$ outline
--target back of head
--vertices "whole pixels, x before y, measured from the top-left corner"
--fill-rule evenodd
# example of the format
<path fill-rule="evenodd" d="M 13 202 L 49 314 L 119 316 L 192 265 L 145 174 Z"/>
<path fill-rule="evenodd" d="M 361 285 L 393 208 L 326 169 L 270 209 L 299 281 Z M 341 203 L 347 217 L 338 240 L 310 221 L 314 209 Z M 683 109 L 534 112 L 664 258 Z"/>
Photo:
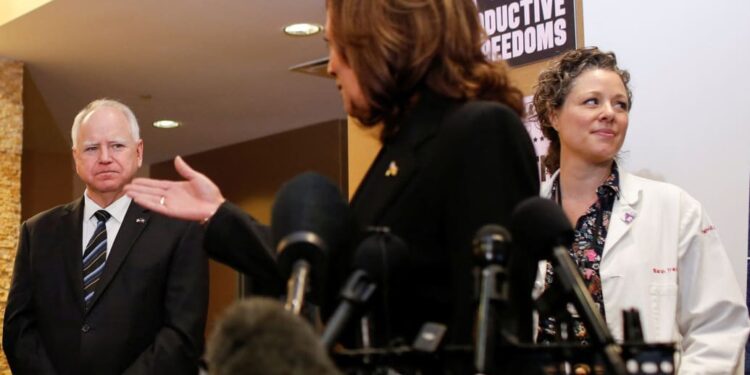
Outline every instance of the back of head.
<path fill-rule="evenodd" d="M 236 302 L 224 314 L 212 333 L 207 346 L 206 358 L 211 375 L 296 375 L 309 374 L 333 375 L 340 374 L 327 355 L 311 326 L 300 318 L 284 310 L 279 301 L 263 298 L 254 298 Z"/>
<path fill-rule="evenodd" d="M 103 98 L 93 101 L 85 106 L 75 117 L 71 130 L 71 139 L 73 148 L 76 148 L 78 135 L 81 125 L 87 118 L 91 114 L 101 108 L 106 107 L 113 108 L 120 111 L 128 121 L 130 132 L 135 142 L 140 139 L 139 125 L 133 111 L 128 106 L 116 100 Z"/>
<path fill-rule="evenodd" d="M 544 70 L 540 74 L 536 86 L 533 100 L 535 116 L 545 137 L 550 140 L 550 144 L 544 165 L 548 172 L 552 173 L 559 169 L 560 153 L 560 140 L 557 131 L 552 127 L 551 119 L 555 112 L 561 108 L 575 81 L 582 73 L 594 69 L 602 69 L 612 71 L 619 75 L 627 92 L 629 104 L 628 109 L 632 108 L 632 93 L 628 85 L 630 78 L 629 72 L 618 67 L 615 53 L 602 51 L 595 47 L 585 47 L 565 52 L 558 57 Z"/>
<path fill-rule="evenodd" d="M 425 88 L 432 90 L 442 95 L 460 100 L 479 98 L 498 101 L 507 104 L 520 115 L 523 111 L 522 93 L 509 82 L 506 65 L 502 62 L 494 63 L 488 62 L 480 48 L 486 38 L 479 22 L 474 2 L 469 0 L 328 0 L 329 15 L 332 26 L 333 37 L 341 49 L 341 54 L 355 72 L 364 93 L 370 103 L 370 118 L 360 119 L 364 124 L 373 124 L 381 120 L 386 122 L 385 134 L 389 134 L 389 121 L 397 118 L 407 109 L 414 94 Z"/>

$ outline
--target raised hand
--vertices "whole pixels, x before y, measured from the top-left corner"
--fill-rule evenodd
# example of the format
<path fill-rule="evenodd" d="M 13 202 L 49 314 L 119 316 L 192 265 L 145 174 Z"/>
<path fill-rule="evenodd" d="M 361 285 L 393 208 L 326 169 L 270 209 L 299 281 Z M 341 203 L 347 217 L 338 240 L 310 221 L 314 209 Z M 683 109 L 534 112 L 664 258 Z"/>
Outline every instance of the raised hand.
<path fill-rule="evenodd" d="M 139 204 L 147 208 L 165 215 L 181 219 L 202 221 L 211 217 L 225 200 L 216 184 L 203 174 L 192 169 L 179 155 L 175 160 L 176 171 L 186 180 L 180 181 L 159 180 L 146 178 L 136 178 L 124 188 L 127 195 L 131 197 Z"/>

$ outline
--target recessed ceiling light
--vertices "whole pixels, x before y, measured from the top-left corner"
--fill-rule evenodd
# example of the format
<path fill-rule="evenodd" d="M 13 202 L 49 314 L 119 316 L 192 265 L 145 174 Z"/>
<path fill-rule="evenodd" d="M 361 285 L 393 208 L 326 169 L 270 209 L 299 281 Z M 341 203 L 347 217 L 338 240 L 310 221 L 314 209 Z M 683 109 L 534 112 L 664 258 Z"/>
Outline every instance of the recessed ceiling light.
<path fill-rule="evenodd" d="M 296 36 L 308 36 L 316 34 L 323 30 L 323 26 L 319 24 L 307 23 L 297 23 L 286 26 L 283 30 L 287 35 Z"/>
<path fill-rule="evenodd" d="M 153 123 L 153 126 L 157 128 L 169 129 L 178 127 L 182 124 L 181 123 L 176 121 L 170 120 L 158 120 Z"/>

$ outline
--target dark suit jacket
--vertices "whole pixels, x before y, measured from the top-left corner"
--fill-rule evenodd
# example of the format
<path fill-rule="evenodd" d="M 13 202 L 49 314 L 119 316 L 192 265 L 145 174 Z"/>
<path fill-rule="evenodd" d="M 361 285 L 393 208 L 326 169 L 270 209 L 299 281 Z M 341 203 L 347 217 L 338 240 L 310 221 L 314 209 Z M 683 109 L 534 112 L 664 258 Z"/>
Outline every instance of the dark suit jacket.
<path fill-rule="evenodd" d="M 472 240 L 477 230 L 485 224 L 497 224 L 508 227 L 512 210 L 521 200 L 538 194 L 537 168 L 532 143 L 520 119 L 506 106 L 493 102 L 481 101 L 457 102 L 430 92 L 425 92 L 416 107 L 402 120 L 399 133 L 386 141 L 352 199 L 351 206 L 360 226 L 371 225 L 390 227 L 393 233 L 405 240 L 409 248 L 408 280 L 390 286 L 390 305 L 387 312 L 394 337 L 401 336 L 410 344 L 423 323 L 428 321 L 446 323 L 449 343 L 463 345 L 471 343 L 476 305 L 474 294 Z M 397 175 L 386 175 L 392 164 L 398 167 Z"/>
<path fill-rule="evenodd" d="M 197 361 L 202 352 L 208 293 L 207 262 L 201 245 L 202 234 L 198 225 L 165 217 L 131 203 L 110 252 L 90 309 L 85 312 L 82 281 L 82 229 L 83 199 L 37 214 L 22 225 L 13 278 L 4 320 L 3 345 L 12 371 L 17 374 L 197 374 Z"/>
<path fill-rule="evenodd" d="M 476 311 L 473 286 L 471 242 L 478 228 L 490 222 L 508 227 L 511 211 L 521 200 L 538 194 L 538 173 L 532 144 L 522 122 L 508 107 L 494 102 L 480 101 L 459 102 L 425 91 L 417 105 L 401 120 L 398 133 L 386 141 L 351 202 L 351 207 L 361 229 L 372 225 L 390 227 L 392 232 L 404 239 L 410 249 L 406 267 L 409 277 L 389 287 L 387 312 L 391 334 L 383 342 L 400 337 L 410 344 L 425 321 L 445 323 L 448 327 L 448 339 L 452 344 L 471 345 L 471 333 Z M 251 275 L 263 294 L 279 293 L 282 289 L 269 247 L 267 234 L 259 224 L 230 204 L 225 204 L 217 211 L 207 231 L 206 246 L 211 255 Z M 331 269 L 341 280 L 350 272 L 346 257 L 340 257 Z M 396 175 L 385 175 L 392 163 L 397 169 Z"/>

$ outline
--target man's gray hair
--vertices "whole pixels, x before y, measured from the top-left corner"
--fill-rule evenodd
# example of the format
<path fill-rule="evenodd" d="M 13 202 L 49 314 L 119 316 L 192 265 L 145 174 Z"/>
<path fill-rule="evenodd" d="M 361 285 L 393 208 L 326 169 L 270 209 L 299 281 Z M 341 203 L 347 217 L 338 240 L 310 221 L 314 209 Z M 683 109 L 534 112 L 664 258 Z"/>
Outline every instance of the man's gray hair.
<path fill-rule="evenodd" d="M 90 114 L 103 107 L 109 107 L 121 111 L 126 118 L 130 126 L 130 132 L 134 140 L 136 141 L 140 140 L 139 127 L 136 117 L 130 108 L 121 102 L 111 99 L 101 98 L 90 103 L 76 115 L 71 131 L 72 146 L 75 149 L 77 145 L 77 138 L 80 127 L 85 118 Z"/>

